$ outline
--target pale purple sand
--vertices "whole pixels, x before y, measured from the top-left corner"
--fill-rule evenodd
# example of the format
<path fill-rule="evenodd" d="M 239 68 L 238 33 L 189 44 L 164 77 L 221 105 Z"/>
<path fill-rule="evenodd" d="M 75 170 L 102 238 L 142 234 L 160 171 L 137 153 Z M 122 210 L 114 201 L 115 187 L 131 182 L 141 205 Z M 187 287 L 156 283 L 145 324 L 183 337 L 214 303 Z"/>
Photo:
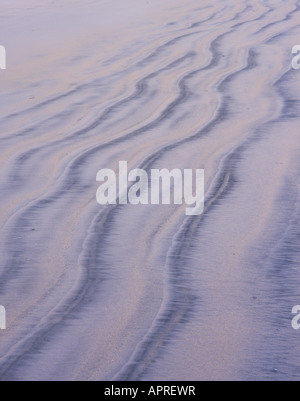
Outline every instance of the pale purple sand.
<path fill-rule="evenodd" d="M 0 379 L 9 380 L 300 380 L 300 334 L 291 328 L 292 307 L 300 303 L 300 252 L 299 153 L 300 71 L 291 70 L 291 48 L 300 43 L 300 2 L 293 0 L 217 0 L 100 0 L 74 1 L 1 0 L 0 44 L 7 48 L 7 70 L 0 70 L 0 167 L 0 304 L 7 309 L 7 331 L 0 331 Z M 206 206 L 204 216 L 185 217 L 184 206 L 122 206 L 102 207 L 96 204 L 96 173 L 101 168 L 117 169 L 119 160 L 127 160 L 131 168 L 206 169 Z"/>

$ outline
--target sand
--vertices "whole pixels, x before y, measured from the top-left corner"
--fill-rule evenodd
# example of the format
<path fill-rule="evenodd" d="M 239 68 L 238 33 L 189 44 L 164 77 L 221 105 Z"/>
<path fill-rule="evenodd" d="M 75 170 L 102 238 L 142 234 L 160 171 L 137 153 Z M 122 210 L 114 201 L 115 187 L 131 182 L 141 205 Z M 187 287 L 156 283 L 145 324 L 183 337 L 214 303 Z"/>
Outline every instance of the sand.
<path fill-rule="evenodd" d="M 0 305 L 6 306 L 7 330 L 0 331 L 0 380 L 300 380 L 300 334 L 291 327 L 293 306 L 300 304 L 300 211 L 299 152 L 300 72 L 291 68 L 293 46 L 300 44 L 300 2 L 295 0 L 201 0 L 87 0 L 41 1 L 2 0 L 0 23 L 0 44 L 7 50 L 7 70 L 0 70 L 0 194 Z M 101 206 L 96 202 L 96 173 L 105 167 L 116 170 L 120 160 L 127 161 L 130 169 L 205 169 L 205 212 L 198 216 L 185 216 L 185 205 Z"/>

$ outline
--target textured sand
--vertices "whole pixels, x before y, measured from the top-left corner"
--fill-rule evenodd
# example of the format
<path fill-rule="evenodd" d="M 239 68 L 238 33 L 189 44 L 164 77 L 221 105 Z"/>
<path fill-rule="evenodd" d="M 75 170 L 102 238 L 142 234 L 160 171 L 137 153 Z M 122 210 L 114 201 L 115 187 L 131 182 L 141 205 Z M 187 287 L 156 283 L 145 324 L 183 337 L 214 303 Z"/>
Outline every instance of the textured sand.
<path fill-rule="evenodd" d="M 9 380 L 300 380 L 300 334 L 291 328 L 292 307 L 300 303 L 300 211 L 299 152 L 300 72 L 291 69 L 291 48 L 300 42 L 300 1 L 290 0 L 201 0 L 100 0 L 72 1 L 2 0 L 0 23 L 0 44 L 7 48 L 7 70 L 0 72 L 0 304 L 7 308 L 7 331 L 0 331 L 0 379 Z M 198 168 L 206 171 L 206 207 L 203 216 L 185 217 L 184 206 L 122 206 L 102 207 L 96 204 L 96 173 L 101 168 L 117 168 L 119 160 L 128 160 L 129 168 Z"/>

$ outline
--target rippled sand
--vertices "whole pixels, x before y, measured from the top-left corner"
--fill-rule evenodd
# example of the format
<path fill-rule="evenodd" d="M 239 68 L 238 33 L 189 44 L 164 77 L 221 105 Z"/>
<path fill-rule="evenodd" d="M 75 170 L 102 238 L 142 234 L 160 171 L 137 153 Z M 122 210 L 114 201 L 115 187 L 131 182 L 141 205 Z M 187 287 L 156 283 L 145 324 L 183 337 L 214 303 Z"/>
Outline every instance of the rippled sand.
<path fill-rule="evenodd" d="M 299 158 L 300 72 L 291 69 L 291 48 L 300 42 L 300 1 L 290 0 L 201 0 L 99 0 L 73 1 L 2 0 L 0 23 L 0 44 L 7 48 L 7 70 L 0 72 L 0 167 L 0 303 L 7 309 L 7 331 L 0 331 L 0 378 L 6 380 L 300 380 L 300 334 L 291 328 L 292 307 L 300 303 L 300 207 Z M 206 169 L 206 206 L 204 215 L 185 217 L 184 206 L 99 206 L 95 199 L 97 170 L 104 168 L 117 169 L 119 160 L 128 160 L 129 168 L 193 168 Z"/>

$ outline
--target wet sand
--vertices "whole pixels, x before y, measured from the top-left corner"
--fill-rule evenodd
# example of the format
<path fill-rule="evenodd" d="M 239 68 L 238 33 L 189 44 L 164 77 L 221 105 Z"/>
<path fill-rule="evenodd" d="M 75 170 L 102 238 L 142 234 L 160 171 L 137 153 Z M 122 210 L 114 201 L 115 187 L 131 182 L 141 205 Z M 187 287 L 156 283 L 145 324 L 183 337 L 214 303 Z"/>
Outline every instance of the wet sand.
<path fill-rule="evenodd" d="M 7 310 L 7 331 L 0 331 L 0 380 L 300 380 L 300 334 L 291 328 L 292 306 L 300 304 L 300 204 L 299 159 L 300 72 L 291 69 L 292 47 L 300 43 L 300 2 L 293 0 L 252 1 L 138 0 L 37 1 L 3 0 L 0 22 L 0 43 L 7 49 L 7 70 L 0 70 L 0 172 L 0 302 Z M 120 160 L 127 160 L 130 168 L 206 169 L 205 213 L 200 216 L 185 216 L 185 206 L 141 206 L 121 205 L 102 207 L 96 203 L 96 173 L 103 168 L 116 169 Z"/>

